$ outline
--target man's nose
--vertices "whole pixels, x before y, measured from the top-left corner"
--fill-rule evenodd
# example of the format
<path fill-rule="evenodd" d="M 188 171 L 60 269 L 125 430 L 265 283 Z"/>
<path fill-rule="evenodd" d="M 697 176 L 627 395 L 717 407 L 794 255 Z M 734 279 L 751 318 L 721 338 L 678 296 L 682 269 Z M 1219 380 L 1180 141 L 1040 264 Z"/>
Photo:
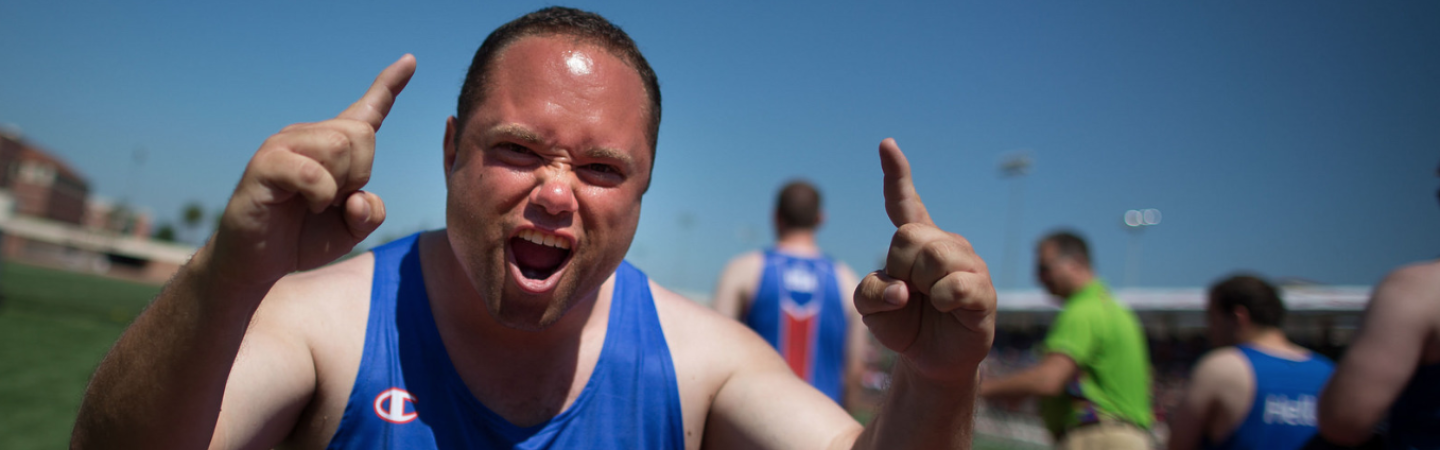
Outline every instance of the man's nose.
<path fill-rule="evenodd" d="M 550 175 L 544 178 L 541 182 L 532 192 L 530 202 L 544 209 L 547 214 L 557 215 L 576 211 L 578 205 L 570 182 L 571 176 L 567 173 L 552 171 Z"/>

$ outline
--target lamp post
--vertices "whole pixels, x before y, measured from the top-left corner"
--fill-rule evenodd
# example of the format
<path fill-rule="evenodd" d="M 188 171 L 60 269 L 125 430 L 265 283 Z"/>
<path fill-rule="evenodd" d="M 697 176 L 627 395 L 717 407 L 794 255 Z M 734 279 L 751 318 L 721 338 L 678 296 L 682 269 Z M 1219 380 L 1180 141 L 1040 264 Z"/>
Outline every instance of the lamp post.
<path fill-rule="evenodd" d="M 1161 222 L 1162 215 L 1159 210 L 1153 209 L 1129 210 L 1124 215 L 1123 222 L 1130 234 L 1126 263 L 1124 286 L 1133 288 L 1138 284 L 1139 276 L 1138 272 L 1141 254 L 1141 236 L 1145 228 L 1157 225 Z"/>
<path fill-rule="evenodd" d="M 1005 248 L 1004 258 L 1002 264 L 1002 286 L 1011 289 L 1015 288 L 1015 266 L 1018 258 L 1019 244 L 1017 240 L 1020 225 L 1023 213 L 1023 184 L 1024 176 L 1028 174 L 1033 162 L 1029 152 L 1023 150 L 1004 155 L 999 166 L 1001 176 L 1010 180 L 1011 185 L 1009 202 L 1007 209 Z"/>

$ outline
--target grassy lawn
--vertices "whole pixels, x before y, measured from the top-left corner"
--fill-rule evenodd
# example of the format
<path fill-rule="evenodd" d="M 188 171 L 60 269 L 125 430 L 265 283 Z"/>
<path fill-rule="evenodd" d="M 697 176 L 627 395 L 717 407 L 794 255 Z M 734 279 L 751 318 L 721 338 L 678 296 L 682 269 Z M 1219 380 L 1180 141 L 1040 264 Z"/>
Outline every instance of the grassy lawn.
<path fill-rule="evenodd" d="M 159 286 L 134 283 L 8 262 L 0 270 L 0 291 L 4 296 L 0 303 L 0 409 L 4 410 L 4 420 L 0 420 L 0 449 L 47 449 L 68 447 L 69 436 L 87 381 L 97 364 L 126 326 L 159 290 Z"/>

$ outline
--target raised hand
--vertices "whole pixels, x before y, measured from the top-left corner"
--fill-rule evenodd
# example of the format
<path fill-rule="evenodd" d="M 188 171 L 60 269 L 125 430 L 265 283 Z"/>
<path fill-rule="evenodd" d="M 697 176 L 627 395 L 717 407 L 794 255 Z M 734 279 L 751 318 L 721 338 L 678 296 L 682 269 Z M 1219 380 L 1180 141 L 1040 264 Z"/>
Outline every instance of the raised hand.
<path fill-rule="evenodd" d="M 908 161 L 893 139 L 886 139 L 880 145 L 879 151 L 884 177 L 885 210 L 897 229 L 892 239 L 884 269 L 867 275 L 856 288 L 854 301 L 866 324 L 879 342 L 903 356 L 902 360 L 922 376 L 934 380 L 959 380 L 974 377 L 979 363 L 985 358 L 993 339 L 996 296 L 986 265 L 963 236 L 936 228 L 914 186 Z"/>
<path fill-rule="evenodd" d="M 240 285 L 267 285 L 294 271 L 314 268 L 343 256 L 376 229 L 385 218 L 385 207 L 378 195 L 360 190 L 369 180 L 374 153 L 375 136 L 395 100 L 415 72 L 416 60 L 409 53 L 382 71 L 364 96 L 333 119 L 321 122 L 289 125 L 266 140 L 251 159 L 222 216 L 218 230 L 212 241 L 213 262 L 228 282 Z"/>

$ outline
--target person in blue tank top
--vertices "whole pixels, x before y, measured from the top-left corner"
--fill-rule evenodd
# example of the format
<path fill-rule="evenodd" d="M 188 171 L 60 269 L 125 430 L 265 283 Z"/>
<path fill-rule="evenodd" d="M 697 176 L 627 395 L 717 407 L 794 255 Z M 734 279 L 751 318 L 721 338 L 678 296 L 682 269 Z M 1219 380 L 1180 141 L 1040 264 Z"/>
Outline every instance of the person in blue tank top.
<path fill-rule="evenodd" d="M 816 234 L 824 219 L 820 192 L 811 183 L 796 180 L 788 183 L 779 191 L 773 219 L 777 238 L 773 248 L 742 254 L 728 263 L 716 285 L 711 305 L 721 314 L 745 323 L 780 353 L 794 373 L 837 402 L 853 410 L 858 396 L 868 335 L 851 298 L 858 279 L 848 266 L 823 254 L 816 241 Z"/>
<path fill-rule="evenodd" d="M 885 268 L 860 280 L 853 303 L 878 341 L 901 354 L 878 417 L 864 428 L 829 399 L 803 382 L 765 341 L 739 324 L 656 284 L 623 260 L 639 227 L 642 199 L 650 184 L 661 115 L 659 81 L 630 37 L 598 14 L 552 6 L 507 22 L 489 35 L 475 54 L 441 144 L 447 227 L 401 239 L 335 263 L 383 223 L 386 203 L 363 188 L 371 177 L 376 132 L 417 67 L 409 54 L 382 71 L 365 95 L 333 120 L 289 126 L 265 140 L 247 165 L 212 239 L 203 245 L 119 340 L 95 372 L 76 420 L 71 448 L 368 448 L 423 449 L 963 448 L 969 445 L 977 369 L 993 339 L 995 293 L 984 264 L 962 236 L 936 228 L 914 188 L 908 161 L 892 138 L 879 145 L 885 209 L 895 227 Z"/>
<path fill-rule="evenodd" d="M 1333 371 L 1333 364 L 1325 357 L 1292 343 L 1281 329 L 1286 309 L 1276 289 L 1264 280 L 1250 275 L 1233 276 L 1211 286 L 1206 310 L 1207 330 L 1211 342 L 1219 348 L 1202 357 L 1194 369 L 1180 407 L 1170 425 L 1169 450 L 1182 450 L 1199 448 L 1222 449 L 1286 450 L 1302 448 L 1317 432 L 1316 406 L 1319 393 Z"/>

